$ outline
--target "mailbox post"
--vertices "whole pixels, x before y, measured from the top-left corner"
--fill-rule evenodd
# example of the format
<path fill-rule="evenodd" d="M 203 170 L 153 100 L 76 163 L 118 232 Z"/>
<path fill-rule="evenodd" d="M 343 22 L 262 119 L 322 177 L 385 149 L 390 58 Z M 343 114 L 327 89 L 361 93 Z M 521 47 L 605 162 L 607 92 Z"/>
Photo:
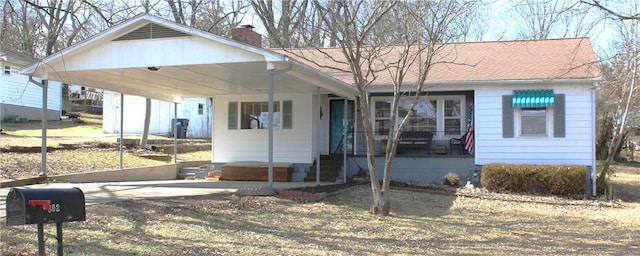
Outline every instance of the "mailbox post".
<path fill-rule="evenodd" d="M 56 223 L 58 250 L 58 255 L 63 256 L 62 222 L 85 221 L 86 217 L 85 206 L 85 200 L 83 192 L 78 188 L 50 189 L 52 188 L 12 188 L 7 195 L 6 204 L 6 222 L 7 226 L 34 224 L 38 224 L 38 241 L 39 255 L 45 255 L 44 244 L 44 236 L 43 227 L 45 223 Z"/>

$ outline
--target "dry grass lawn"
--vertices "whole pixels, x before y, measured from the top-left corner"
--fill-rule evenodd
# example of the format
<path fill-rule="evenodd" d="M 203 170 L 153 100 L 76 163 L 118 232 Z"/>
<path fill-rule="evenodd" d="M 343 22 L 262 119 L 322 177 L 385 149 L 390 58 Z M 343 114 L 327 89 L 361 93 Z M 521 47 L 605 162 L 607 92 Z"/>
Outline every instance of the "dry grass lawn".
<path fill-rule="evenodd" d="M 48 175 L 54 175 L 89 171 L 110 170 L 119 169 L 119 151 L 117 141 L 120 135 L 106 135 L 102 133 L 102 116 L 82 113 L 81 118 L 85 123 L 74 123 L 65 117 L 60 121 L 48 121 L 47 138 L 47 146 L 56 147 L 62 144 L 83 145 L 93 145 L 98 144 L 107 145 L 101 148 L 89 146 L 74 150 L 60 150 L 47 153 L 47 169 Z M 38 176 L 41 166 L 41 153 L 22 153 L 4 152 L 0 158 L 0 180 L 25 178 Z M 15 123 L 9 123 L 3 122 L 1 125 L 4 131 L 0 138 L 0 147 L 20 146 L 25 147 L 41 146 L 41 122 Z M 165 164 L 166 162 L 142 158 L 128 153 L 123 155 L 123 167 L 127 168 Z M 187 161 L 196 160 L 211 160 L 211 150 L 194 152 L 184 153 L 178 153 L 178 159 Z M 167 138 L 150 134 L 150 139 L 167 139 Z M 125 138 L 132 138 L 139 139 L 141 135 L 126 135 Z"/>
<path fill-rule="evenodd" d="M 366 186 L 360 186 L 321 202 L 302 204 L 273 197 L 245 197 L 239 200 L 227 195 L 128 201 L 87 206 L 87 222 L 64 223 L 65 252 L 69 255 L 390 255 L 449 255 L 453 254 L 510 255 L 637 255 L 640 249 L 640 171 L 638 167 L 620 166 L 614 181 L 615 188 L 630 189 L 628 200 L 613 204 L 607 202 L 564 199 L 531 201 L 532 196 L 514 195 L 492 199 L 399 190 L 393 190 L 392 216 L 382 217 L 369 215 L 370 189 Z M 32 226 L 5 227 L 0 231 L 2 255 L 30 255 L 36 252 L 36 227 Z M 46 225 L 47 249 L 52 253 L 55 249 L 55 225 Z"/>
<path fill-rule="evenodd" d="M 239 199 L 225 195 L 126 201 L 87 206 L 87 222 L 64 223 L 65 255 L 391 255 L 450 255 L 455 254 L 508 255 L 637 255 L 640 251 L 640 166 L 618 164 L 613 182 L 616 197 L 622 200 L 615 203 L 517 195 L 498 195 L 485 193 L 483 198 L 440 193 L 394 190 L 392 194 L 392 212 L 390 217 L 371 216 L 368 211 L 371 198 L 369 187 L 357 187 L 322 202 L 303 204 L 273 197 L 246 197 Z M 82 154 L 72 151 L 60 151 L 49 153 L 48 157 L 50 174 L 112 168 L 118 150 L 83 149 Z M 87 125 L 82 128 L 64 121 L 51 125 L 49 144 L 53 146 L 63 143 L 83 143 L 87 141 L 102 141 L 115 142 L 115 137 L 103 136 L 95 123 L 99 122 L 98 118 L 84 117 Z M 0 234 L 0 255 L 37 255 L 36 225 L 6 227 L 1 223 Z M 7 134 L 2 136 L 1 145 L 40 145 L 39 123 L 31 124 L 33 129 L 24 126 L 16 127 L 2 123 Z M 6 176 L 7 170 L 24 170 L 30 177 L 39 170 L 39 154 L 2 154 L 0 167 Z M 55 225 L 45 225 L 47 255 L 54 255 L 56 246 Z M 124 161 L 126 166 L 155 164 L 126 156 Z M 181 157 L 210 158 L 210 151 L 181 155 Z M 74 134 L 92 134 L 89 140 Z"/>

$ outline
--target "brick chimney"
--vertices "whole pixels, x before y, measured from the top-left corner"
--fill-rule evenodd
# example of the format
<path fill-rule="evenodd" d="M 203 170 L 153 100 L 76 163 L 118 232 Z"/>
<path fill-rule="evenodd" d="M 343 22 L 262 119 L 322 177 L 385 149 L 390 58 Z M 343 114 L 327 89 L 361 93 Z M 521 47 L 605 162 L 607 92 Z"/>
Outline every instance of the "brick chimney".
<path fill-rule="evenodd" d="M 233 28 L 231 32 L 231 38 L 234 40 L 241 42 L 246 43 L 250 45 L 258 47 L 262 47 L 261 42 L 262 44 L 262 36 L 258 33 L 254 31 L 253 30 L 254 27 L 250 25 L 242 25 L 239 27 Z"/>

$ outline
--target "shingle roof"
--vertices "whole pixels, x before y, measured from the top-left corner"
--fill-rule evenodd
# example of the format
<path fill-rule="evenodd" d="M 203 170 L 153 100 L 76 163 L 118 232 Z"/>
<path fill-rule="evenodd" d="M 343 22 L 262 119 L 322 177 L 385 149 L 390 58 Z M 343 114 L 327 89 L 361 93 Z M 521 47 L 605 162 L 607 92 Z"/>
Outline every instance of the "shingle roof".
<path fill-rule="evenodd" d="M 456 43 L 442 45 L 435 57 L 427 79 L 429 83 L 490 81 L 523 80 L 566 79 L 591 79 L 600 77 L 600 73 L 592 46 L 588 38 L 571 38 L 566 39 L 503 41 Z M 347 83 L 354 83 L 351 73 L 333 69 L 328 67 L 340 68 L 344 70 L 349 70 L 348 65 L 341 63 L 345 58 L 341 48 L 325 48 L 321 49 L 288 49 L 275 51 L 288 55 L 297 60 L 320 70 Z M 378 76 L 373 84 L 393 84 L 389 72 L 384 69 L 376 72 Z M 398 46 L 384 49 L 387 54 L 383 59 L 390 61 L 397 60 L 402 47 Z M 416 64 L 411 69 L 404 81 L 407 83 L 416 82 L 419 69 Z M 384 67 L 383 62 L 375 63 L 376 69 Z"/>
<path fill-rule="evenodd" d="M 27 55 L 26 54 L 15 51 L 3 49 L 2 50 L 0 46 L 0 56 L 6 57 L 6 61 L 12 63 L 22 66 L 25 66 L 34 62 L 38 60 L 37 59 Z"/>

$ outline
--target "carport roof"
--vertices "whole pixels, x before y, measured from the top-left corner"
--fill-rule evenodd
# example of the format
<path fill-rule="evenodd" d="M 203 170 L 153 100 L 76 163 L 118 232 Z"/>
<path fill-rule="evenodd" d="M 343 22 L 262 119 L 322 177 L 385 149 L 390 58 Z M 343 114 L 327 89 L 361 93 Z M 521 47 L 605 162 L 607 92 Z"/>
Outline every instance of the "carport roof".
<path fill-rule="evenodd" d="M 239 95 L 264 94 L 268 93 L 269 69 L 284 69 L 291 67 L 290 71 L 278 74 L 274 78 L 274 93 L 316 93 L 319 87 L 322 94 L 334 94 L 353 99 L 356 94 L 355 88 L 348 84 L 308 66 L 285 55 L 239 42 L 150 15 L 145 14 L 124 22 L 59 52 L 46 57 L 22 69 L 20 73 L 70 84 L 76 84 L 101 89 L 173 102 L 181 102 L 183 98 L 200 97 L 213 97 L 219 95 Z"/>

